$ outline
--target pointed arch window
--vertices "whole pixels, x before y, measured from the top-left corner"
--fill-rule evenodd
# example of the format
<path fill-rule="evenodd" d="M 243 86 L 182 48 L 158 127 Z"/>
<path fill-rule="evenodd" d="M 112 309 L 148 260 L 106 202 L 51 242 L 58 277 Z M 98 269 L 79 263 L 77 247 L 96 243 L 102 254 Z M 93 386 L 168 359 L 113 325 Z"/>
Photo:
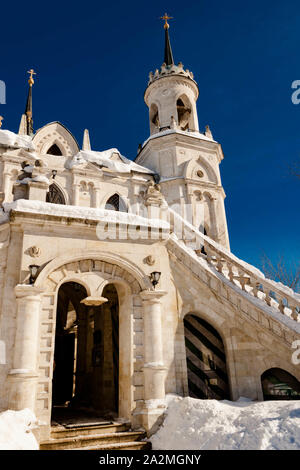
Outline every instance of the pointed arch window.
<path fill-rule="evenodd" d="M 49 186 L 49 190 L 46 196 L 46 202 L 49 202 L 55 204 L 66 204 L 65 198 L 62 192 L 58 187 L 57 185 L 53 183 Z"/>
<path fill-rule="evenodd" d="M 105 209 L 110 210 L 125 212 L 127 212 L 127 208 L 125 203 L 123 200 L 118 194 L 113 194 L 107 201 L 105 207 Z"/>
<path fill-rule="evenodd" d="M 57 144 L 54 144 L 48 149 L 47 154 L 58 156 L 62 156 L 63 155 L 60 149 Z"/>

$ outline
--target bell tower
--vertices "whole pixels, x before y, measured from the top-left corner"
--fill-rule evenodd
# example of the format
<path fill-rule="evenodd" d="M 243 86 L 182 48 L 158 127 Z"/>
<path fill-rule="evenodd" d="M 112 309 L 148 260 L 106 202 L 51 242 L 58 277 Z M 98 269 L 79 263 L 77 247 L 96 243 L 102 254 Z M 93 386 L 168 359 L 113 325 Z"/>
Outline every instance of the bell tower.
<path fill-rule="evenodd" d="M 182 62 L 175 65 L 169 37 L 169 25 L 167 21 L 170 17 L 166 14 L 161 18 L 165 20 L 164 28 L 165 34 L 165 42 L 164 61 L 160 69 L 156 69 L 155 73 L 150 72 L 148 85 L 144 98 L 149 110 L 150 132 L 151 135 L 175 126 L 182 130 L 199 131 L 196 103 L 199 94 L 197 85 L 194 79 L 193 73 L 188 70 L 184 70 Z"/>
<path fill-rule="evenodd" d="M 213 137 L 208 125 L 204 133 L 199 132 L 198 118 L 196 104 L 199 94 L 199 89 L 192 72 L 184 68 L 181 62 L 175 65 L 170 41 L 168 20 L 172 18 L 165 14 L 162 18 L 164 22 L 164 34 L 165 38 L 164 61 L 161 67 L 150 73 L 148 84 L 144 95 L 144 99 L 149 111 L 150 134 L 148 138 L 139 149 L 136 162 L 154 171 L 157 175 L 162 193 L 170 206 L 180 208 L 180 212 L 198 229 L 204 231 L 208 236 L 229 249 L 229 242 L 224 202 L 225 195 L 220 176 L 219 165 L 224 157 L 221 146 Z"/>

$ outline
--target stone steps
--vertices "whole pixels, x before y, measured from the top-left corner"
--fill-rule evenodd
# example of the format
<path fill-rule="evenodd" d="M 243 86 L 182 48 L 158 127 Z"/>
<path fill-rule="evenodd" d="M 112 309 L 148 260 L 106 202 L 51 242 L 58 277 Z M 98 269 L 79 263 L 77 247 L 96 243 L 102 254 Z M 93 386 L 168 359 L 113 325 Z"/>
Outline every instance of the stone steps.
<path fill-rule="evenodd" d="M 151 443 L 141 440 L 146 437 L 145 431 L 129 431 L 130 423 L 115 423 L 110 425 L 100 426 L 91 426 L 83 427 L 79 426 L 72 429 L 68 429 L 61 427 L 58 429 L 52 427 L 51 438 L 41 443 L 40 450 L 97 450 L 119 449 L 124 450 L 134 449 L 138 450 L 151 448 Z"/>
<path fill-rule="evenodd" d="M 69 437 L 74 437 L 79 436 L 94 435 L 96 430 L 98 434 L 119 433 L 125 431 L 129 431 L 131 425 L 129 421 L 125 423 L 116 423 L 101 425 L 102 426 L 96 425 L 91 425 L 68 428 L 62 426 L 58 426 L 52 427 L 51 432 L 51 439 L 61 439 Z"/>
<path fill-rule="evenodd" d="M 72 450 L 151 450 L 151 443 L 147 441 L 137 441 L 135 442 L 119 443 L 103 445 L 75 448 Z"/>

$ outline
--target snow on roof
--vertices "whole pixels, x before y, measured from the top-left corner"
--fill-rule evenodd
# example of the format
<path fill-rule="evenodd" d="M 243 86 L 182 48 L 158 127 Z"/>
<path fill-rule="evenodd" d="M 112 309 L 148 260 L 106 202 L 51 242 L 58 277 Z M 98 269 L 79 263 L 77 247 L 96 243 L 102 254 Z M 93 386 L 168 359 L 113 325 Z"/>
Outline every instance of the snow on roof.
<path fill-rule="evenodd" d="M 35 147 L 32 141 L 32 137 L 27 135 L 22 135 L 16 134 L 8 130 L 4 130 L 0 129 L 0 145 L 6 146 L 9 147 L 24 148 L 26 149 L 35 150 Z"/>
<path fill-rule="evenodd" d="M 166 129 L 168 130 L 161 131 L 154 134 L 148 137 L 143 143 L 142 147 L 143 147 L 151 140 L 165 135 L 174 134 L 178 134 L 195 137 L 201 140 L 204 140 L 212 142 L 216 142 L 215 140 L 197 131 L 184 131 L 177 129 Z"/>
<path fill-rule="evenodd" d="M 94 163 L 98 165 L 103 166 L 113 171 L 120 173 L 129 173 L 133 171 L 141 173 L 151 174 L 155 173 L 149 169 L 137 164 L 120 154 L 119 150 L 115 148 L 112 148 L 101 152 L 95 151 L 82 150 L 75 155 L 70 161 L 66 163 L 67 168 L 71 169 L 75 166 L 80 165 L 87 162 Z M 112 156 L 116 153 L 119 157 L 119 161 L 112 160 Z"/>
<path fill-rule="evenodd" d="M 150 438 L 154 450 L 266 450 L 300 450 L 300 422 L 299 418 L 300 402 L 296 400 L 286 401 L 274 401 L 254 402 L 246 398 L 241 398 L 235 402 L 224 400 L 220 401 L 214 400 L 202 400 L 189 397 L 184 398 L 174 395 L 167 395 L 165 402 L 167 406 L 165 421 L 157 432 Z"/>
<path fill-rule="evenodd" d="M 168 222 L 158 219 L 150 219 L 139 216 L 135 214 L 110 210 L 99 208 L 93 208 L 56 204 L 55 204 L 33 200 L 20 199 L 11 203 L 3 203 L 5 214 L 13 210 L 18 212 L 22 212 L 54 216 L 80 219 L 98 221 L 103 221 L 107 222 L 128 224 L 167 229 L 168 231 L 170 226 Z"/>

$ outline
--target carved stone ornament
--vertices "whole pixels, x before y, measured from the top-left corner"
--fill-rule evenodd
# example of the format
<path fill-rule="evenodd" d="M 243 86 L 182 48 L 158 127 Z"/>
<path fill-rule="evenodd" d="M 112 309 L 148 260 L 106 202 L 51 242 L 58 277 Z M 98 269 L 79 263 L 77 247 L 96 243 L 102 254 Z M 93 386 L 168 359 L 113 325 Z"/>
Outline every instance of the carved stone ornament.
<path fill-rule="evenodd" d="M 35 258 L 40 256 L 41 254 L 41 250 L 40 248 L 36 246 L 31 246 L 33 247 L 30 247 L 28 251 L 30 256 Z"/>
<path fill-rule="evenodd" d="M 144 262 L 150 266 L 153 266 L 155 264 L 155 260 L 153 256 L 151 255 L 147 256 L 144 260 Z"/>

